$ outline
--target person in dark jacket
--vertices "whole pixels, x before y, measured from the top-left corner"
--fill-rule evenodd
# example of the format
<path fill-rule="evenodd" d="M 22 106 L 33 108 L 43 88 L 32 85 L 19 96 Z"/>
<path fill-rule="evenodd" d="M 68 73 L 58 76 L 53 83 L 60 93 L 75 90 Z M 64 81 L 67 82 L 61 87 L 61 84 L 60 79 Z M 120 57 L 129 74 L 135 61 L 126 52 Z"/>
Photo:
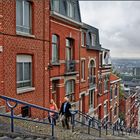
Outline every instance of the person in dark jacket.
<path fill-rule="evenodd" d="M 64 99 L 64 101 L 61 106 L 60 111 L 59 115 L 60 113 L 63 117 L 64 114 L 64 119 L 62 121 L 62 125 L 64 129 L 66 124 L 67 128 L 67 129 L 71 129 L 69 127 L 69 123 L 71 115 L 71 113 L 69 109 L 71 108 L 71 103 L 70 105 L 69 100 L 66 96 Z"/>

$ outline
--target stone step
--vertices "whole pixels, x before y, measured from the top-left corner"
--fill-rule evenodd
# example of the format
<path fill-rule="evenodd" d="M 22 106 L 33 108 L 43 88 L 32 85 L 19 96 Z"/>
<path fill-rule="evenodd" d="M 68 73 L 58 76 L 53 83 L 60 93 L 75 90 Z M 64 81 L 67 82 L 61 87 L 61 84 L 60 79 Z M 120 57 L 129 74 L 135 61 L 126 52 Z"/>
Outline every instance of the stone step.
<path fill-rule="evenodd" d="M 5 114 L 6 112 L 6 107 L 4 106 L 0 106 L 0 113 L 1 113 Z"/>

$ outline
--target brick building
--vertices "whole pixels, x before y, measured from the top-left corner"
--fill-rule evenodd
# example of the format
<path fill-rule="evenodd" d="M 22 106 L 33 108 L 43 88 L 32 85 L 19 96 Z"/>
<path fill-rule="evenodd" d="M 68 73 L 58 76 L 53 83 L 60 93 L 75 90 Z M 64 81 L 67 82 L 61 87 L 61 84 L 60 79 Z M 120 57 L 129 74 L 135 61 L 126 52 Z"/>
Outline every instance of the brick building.
<path fill-rule="evenodd" d="M 110 114 L 110 119 L 109 119 L 112 124 L 118 124 L 119 122 L 119 94 L 118 96 L 119 92 L 120 88 L 119 89 L 120 83 L 120 78 L 115 75 L 111 73 L 110 78 L 110 109 L 109 107 L 110 111 L 109 110 Z"/>
<path fill-rule="evenodd" d="M 74 1 L 52 1 L 51 5 L 50 20 L 50 36 L 51 40 L 50 45 L 50 63 L 49 61 L 50 67 L 51 67 L 49 71 L 50 77 L 50 98 L 53 98 L 59 107 L 62 102 L 63 102 L 63 98 L 66 96 L 70 99 L 71 103 L 77 108 L 79 108 L 79 102 L 78 104 L 79 98 L 79 48 L 81 41 L 80 40 L 81 33 L 80 28 L 82 24 L 81 21 L 80 13 L 79 8 L 79 2 L 76 0 Z"/>
<path fill-rule="evenodd" d="M 49 78 L 47 68 L 49 61 L 48 55 L 49 55 L 49 24 L 49 1 L 47 0 L 44 1 L 40 0 L 39 1 L 33 0 L 29 1 L 23 0 L 7 0 L 5 1 L 0 1 L 1 8 L 0 12 L 0 23 L 1 21 L 0 28 L 0 93 L 7 96 L 16 98 L 35 104 L 46 107 L 48 104 L 49 90 L 48 92 L 49 87 L 48 78 Z"/>
<path fill-rule="evenodd" d="M 105 122 L 110 120 L 114 123 L 118 120 L 118 110 L 115 118 L 110 112 L 118 109 L 119 83 L 117 77 L 111 75 L 111 70 L 110 51 L 101 47 L 99 39 L 99 33 L 98 29 L 82 22 L 81 20 L 79 4 L 78 0 L 11 0 L 7 0 L 5 1 L 0 1 L 2 6 L 0 17 L 0 71 L 0 94 L 16 98 L 35 104 L 42 106 L 47 107 L 51 98 L 53 97 L 59 108 L 65 96 L 69 97 L 71 103 L 75 108 L 80 110 Z M 115 98 L 110 101 L 110 87 L 117 88 L 117 94 Z"/>
<path fill-rule="evenodd" d="M 128 128 L 131 128 L 129 127 L 136 129 L 138 128 L 138 115 L 139 105 L 136 101 L 136 99 L 137 93 L 135 92 L 133 92 L 129 89 L 131 88 L 125 88 L 123 94 L 120 98 L 120 102 L 119 100 L 120 104 L 119 107 L 120 115 L 120 119 L 124 121 L 125 126 Z"/>
<path fill-rule="evenodd" d="M 99 63 L 99 52 L 101 48 L 101 46 L 99 40 L 99 34 L 98 29 L 89 25 L 85 24 L 84 24 L 82 29 L 81 36 L 80 56 L 80 92 L 79 96 L 80 100 L 80 110 L 92 116 L 98 116 L 98 112 L 97 111 L 98 107 L 97 94 L 98 73 Z"/>

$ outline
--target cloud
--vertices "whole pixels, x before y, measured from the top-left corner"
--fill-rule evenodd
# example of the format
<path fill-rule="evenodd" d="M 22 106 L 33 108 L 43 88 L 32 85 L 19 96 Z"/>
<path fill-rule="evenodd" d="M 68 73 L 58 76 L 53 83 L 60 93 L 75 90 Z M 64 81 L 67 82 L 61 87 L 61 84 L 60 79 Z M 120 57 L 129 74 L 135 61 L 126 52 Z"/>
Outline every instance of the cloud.
<path fill-rule="evenodd" d="M 140 2 L 138 1 L 87 1 L 89 2 L 80 1 L 80 5 L 82 20 L 84 22 L 98 28 L 99 29 L 100 37 L 100 42 L 102 45 L 102 47 L 107 48 L 111 50 L 111 56 L 114 57 L 132 57 L 134 58 L 139 57 L 140 59 Z"/>

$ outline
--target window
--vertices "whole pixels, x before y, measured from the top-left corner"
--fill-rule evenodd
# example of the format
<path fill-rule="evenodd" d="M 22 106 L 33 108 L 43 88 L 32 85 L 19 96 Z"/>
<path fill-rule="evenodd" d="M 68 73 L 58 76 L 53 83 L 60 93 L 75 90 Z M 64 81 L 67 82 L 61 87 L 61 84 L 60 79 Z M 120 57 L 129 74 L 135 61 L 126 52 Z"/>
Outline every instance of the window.
<path fill-rule="evenodd" d="M 31 87 L 32 85 L 32 56 L 28 55 L 17 55 L 17 61 L 16 59 L 17 63 L 17 88 Z"/>
<path fill-rule="evenodd" d="M 83 48 L 85 45 L 85 33 L 83 31 L 81 34 L 81 44 Z"/>
<path fill-rule="evenodd" d="M 98 84 L 98 93 L 101 94 L 102 94 L 102 85 L 101 80 Z"/>
<path fill-rule="evenodd" d="M 71 18 L 74 18 L 75 16 L 75 8 L 74 3 L 73 3 L 69 1 L 67 1 L 67 16 Z"/>
<path fill-rule="evenodd" d="M 89 83 L 95 84 L 95 65 L 94 60 L 92 60 L 90 61 L 89 70 Z"/>
<path fill-rule="evenodd" d="M 74 80 L 70 80 L 66 82 L 66 95 L 69 99 L 70 101 L 74 101 L 74 89 L 75 91 L 74 84 Z"/>
<path fill-rule="evenodd" d="M 102 61 L 103 57 L 102 59 L 102 53 L 100 53 L 99 56 L 99 65 L 102 66 Z"/>
<path fill-rule="evenodd" d="M 66 39 L 66 60 L 68 61 L 72 60 L 73 54 L 72 50 L 73 46 L 73 40 L 71 39 Z"/>
<path fill-rule="evenodd" d="M 52 93 L 55 93 L 56 91 L 56 86 L 57 82 L 55 80 L 53 81 L 52 82 Z"/>
<path fill-rule="evenodd" d="M 52 0 L 53 10 L 57 12 L 59 12 L 60 8 L 60 4 L 59 6 L 60 2 L 59 0 Z"/>
<path fill-rule="evenodd" d="M 31 34 L 31 26 L 32 24 L 31 25 L 32 19 L 32 15 L 31 17 L 32 13 L 32 8 L 31 3 L 27 0 L 16 0 L 16 31 L 18 31 L 26 33 Z"/>
<path fill-rule="evenodd" d="M 90 90 L 89 93 L 89 107 L 92 108 L 94 107 L 94 90 Z"/>
<path fill-rule="evenodd" d="M 91 44 L 92 46 L 96 46 L 96 35 L 95 34 L 91 34 Z"/>
<path fill-rule="evenodd" d="M 108 83 L 109 81 L 108 76 L 105 76 L 104 83 L 104 91 L 107 91 L 108 89 Z"/>
<path fill-rule="evenodd" d="M 118 88 L 116 83 L 115 88 L 115 96 L 119 95 L 118 94 Z"/>
<path fill-rule="evenodd" d="M 81 63 L 81 79 L 84 80 L 85 80 L 85 60 L 82 60 Z"/>
<path fill-rule="evenodd" d="M 59 43 L 59 39 L 57 35 L 52 35 L 52 63 L 54 63 L 58 62 L 58 51 Z"/>
<path fill-rule="evenodd" d="M 113 87 L 110 87 L 110 100 L 112 100 L 113 96 Z"/>
<path fill-rule="evenodd" d="M 114 111 L 114 116 L 118 115 L 117 114 L 117 104 L 115 104 Z"/>
<path fill-rule="evenodd" d="M 108 102 L 104 103 L 104 117 L 108 114 L 108 110 L 107 103 Z"/>

